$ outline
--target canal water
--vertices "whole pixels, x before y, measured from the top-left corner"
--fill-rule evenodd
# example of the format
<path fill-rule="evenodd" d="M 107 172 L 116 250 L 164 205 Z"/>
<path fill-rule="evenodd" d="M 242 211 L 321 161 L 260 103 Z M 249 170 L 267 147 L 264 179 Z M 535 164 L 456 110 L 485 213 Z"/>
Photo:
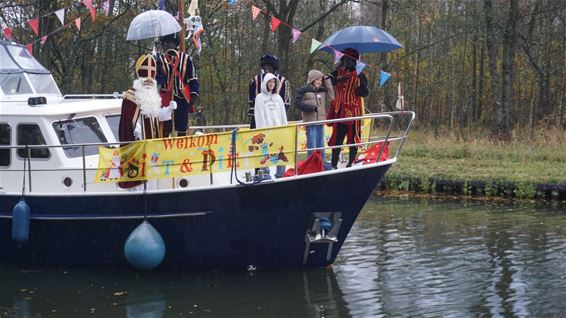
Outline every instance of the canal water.
<path fill-rule="evenodd" d="M 58 269 L 0 268 L 0 317 L 249 317 L 550 317 L 564 317 L 566 313 L 566 209 L 561 207 L 454 201 L 444 202 L 417 199 L 375 198 L 369 201 L 350 234 L 333 268 L 306 271 L 173 273 L 164 272 L 144 273 L 129 271 Z"/>

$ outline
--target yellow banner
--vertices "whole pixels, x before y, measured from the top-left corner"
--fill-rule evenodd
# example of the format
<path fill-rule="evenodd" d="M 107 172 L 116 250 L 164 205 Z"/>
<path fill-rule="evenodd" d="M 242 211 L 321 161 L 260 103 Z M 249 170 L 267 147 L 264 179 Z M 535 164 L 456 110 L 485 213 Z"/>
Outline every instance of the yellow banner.
<path fill-rule="evenodd" d="M 187 176 L 197 174 L 206 174 L 215 172 L 228 171 L 232 168 L 231 132 L 138 141 L 119 148 L 113 148 L 99 147 L 99 161 L 95 182 L 111 182 L 134 181 Z M 236 134 L 236 160 L 238 169 L 249 169 L 282 165 L 294 165 L 295 137 L 295 126 L 282 126 L 268 129 L 261 129 L 241 131 Z"/>

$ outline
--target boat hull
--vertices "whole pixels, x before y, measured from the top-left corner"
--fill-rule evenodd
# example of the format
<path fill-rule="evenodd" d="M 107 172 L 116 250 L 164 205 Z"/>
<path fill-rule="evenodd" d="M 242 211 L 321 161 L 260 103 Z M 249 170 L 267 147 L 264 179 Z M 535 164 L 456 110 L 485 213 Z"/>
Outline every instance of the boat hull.
<path fill-rule="evenodd" d="M 114 195 L 25 196 L 32 215 L 29 241 L 19 248 L 11 239 L 11 211 L 21 197 L 8 195 L 0 196 L 0 263 L 37 264 L 128 267 L 124 254 L 124 244 L 129 234 L 143 221 L 139 218 L 146 210 L 150 222 L 162 236 L 166 245 L 166 254 L 160 268 L 187 269 L 239 269 L 252 268 L 263 269 L 323 267 L 333 263 L 347 235 L 366 201 L 391 165 L 387 164 L 358 167 L 277 182 L 267 182 L 252 186 L 232 186 L 199 190 L 150 193 L 146 195 L 129 193 Z M 334 243 L 308 243 L 307 231 L 312 227 L 315 212 L 338 212 L 342 221 Z"/>

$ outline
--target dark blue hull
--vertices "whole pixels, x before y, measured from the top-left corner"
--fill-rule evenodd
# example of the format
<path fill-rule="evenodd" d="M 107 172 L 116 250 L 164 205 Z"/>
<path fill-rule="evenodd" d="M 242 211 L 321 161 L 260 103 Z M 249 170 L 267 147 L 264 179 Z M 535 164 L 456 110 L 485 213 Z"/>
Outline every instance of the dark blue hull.
<path fill-rule="evenodd" d="M 171 193 L 147 194 L 147 210 L 149 215 L 186 214 L 176 217 L 150 218 L 150 222 L 162 235 L 166 245 L 166 256 L 159 268 L 188 269 L 216 269 L 227 268 L 244 269 L 251 265 L 259 269 L 321 267 L 333 263 L 349 231 L 363 206 L 390 165 L 343 170 L 339 172 L 289 180 L 284 182 L 263 183 L 253 186 L 241 186 Z M 26 200 L 31 209 L 30 241 L 22 247 L 17 247 L 11 238 L 11 212 L 20 196 L 0 196 L 0 263 L 98 266 L 128 266 L 122 249 L 128 236 L 140 223 L 140 219 L 111 219 L 119 217 L 144 215 L 144 197 L 140 195 L 90 196 L 28 196 Z M 311 226 L 315 212 L 340 212 L 342 223 L 337 234 L 337 242 L 331 244 L 322 243 L 306 245 L 306 232 Z"/>

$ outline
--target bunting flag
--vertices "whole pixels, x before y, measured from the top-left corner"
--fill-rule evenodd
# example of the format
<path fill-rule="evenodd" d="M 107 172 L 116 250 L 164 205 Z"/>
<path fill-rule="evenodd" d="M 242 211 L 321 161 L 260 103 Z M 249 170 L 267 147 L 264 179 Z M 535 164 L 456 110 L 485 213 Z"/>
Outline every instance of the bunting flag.
<path fill-rule="evenodd" d="M 90 11 L 91 18 L 94 23 L 95 19 L 96 8 L 92 7 L 88 10 Z"/>
<path fill-rule="evenodd" d="M 29 43 L 31 44 L 27 44 L 26 47 L 26 48 L 30 55 L 33 55 L 33 43 Z M 29 57 L 30 56 L 26 54 L 25 57 Z M 21 52 L 20 55 L 22 55 Z"/>
<path fill-rule="evenodd" d="M 260 12 L 260 9 L 257 7 L 252 5 L 252 20 L 255 20 Z"/>
<path fill-rule="evenodd" d="M 343 53 L 335 49 L 333 49 L 334 55 L 335 53 L 334 63 L 337 64 L 338 64 L 340 60 L 344 55 Z M 358 73 L 359 75 L 359 72 Z"/>
<path fill-rule="evenodd" d="M 238 0 L 229 0 L 230 5 L 235 5 L 237 1 Z"/>
<path fill-rule="evenodd" d="M 273 16 L 271 18 L 271 31 L 273 32 L 277 31 L 276 30 L 279 26 L 281 24 L 281 20 Z"/>
<path fill-rule="evenodd" d="M 65 24 L 64 21 L 65 9 L 61 9 L 57 11 L 56 10 L 55 14 L 63 26 Z"/>
<path fill-rule="evenodd" d="M 166 10 L 166 7 L 165 0 L 158 0 L 158 10 Z"/>
<path fill-rule="evenodd" d="M 36 35 L 36 37 L 39 33 L 38 30 L 39 24 L 39 20 L 37 17 L 36 19 L 32 19 L 28 20 L 28 22 L 33 31 Z"/>
<path fill-rule="evenodd" d="M 6 39 L 6 40 L 10 41 L 12 36 L 12 32 L 11 28 L 4 28 L 3 31 L 4 35 Z"/>
<path fill-rule="evenodd" d="M 104 11 L 105 11 L 105 15 L 108 16 L 109 14 L 109 0 L 106 0 L 103 4 L 102 6 Z M 159 10 L 164 10 L 164 7 L 163 9 L 159 8 L 161 9 Z M 163 1 L 165 0 L 161 0 Z"/>
<path fill-rule="evenodd" d="M 385 85 L 385 84 L 389 79 L 391 76 L 391 74 L 383 71 L 381 69 L 380 74 L 380 85 L 381 87 Z"/>
<path fill-rule="evenodd" d="M 363 70 L 366 66 L 366 64 L 360 61 L 357 61 L 356 64 L 356 71 L 358 75 L 362 73 Z"/>
<path fill-rule="evenodd" d="M 76 19 L 75 18 L 75 23 L 77 27 L 78 31 L 80 31 L 81 25 L 81 19 L 80 17 Z"/>
<path fill-rule="evenodd" d="M 92 7 L 92 0 L 82 0 L 82 3 L 89 9 L 93 8 Z"/>
<path fill-rule="evenodd" d="M 300 31 L 297 29 L 293 28 L 292 31 L 292 43 L 294 43 L 298 40 L 301 35 L 301 31 Z"/>
<path fill-rule="evenodd" d="M 48 36 L 46 35 L 44 36 L 42 36 L 41 39 L 41 43 L 42 47 L 44 45 L 46 41 Z"/>
<path fill-rule="evenodd" d="M 311 44 L 310 52 L 311 54 L 319 48 L 322 43 L 313 38 Z"/>

